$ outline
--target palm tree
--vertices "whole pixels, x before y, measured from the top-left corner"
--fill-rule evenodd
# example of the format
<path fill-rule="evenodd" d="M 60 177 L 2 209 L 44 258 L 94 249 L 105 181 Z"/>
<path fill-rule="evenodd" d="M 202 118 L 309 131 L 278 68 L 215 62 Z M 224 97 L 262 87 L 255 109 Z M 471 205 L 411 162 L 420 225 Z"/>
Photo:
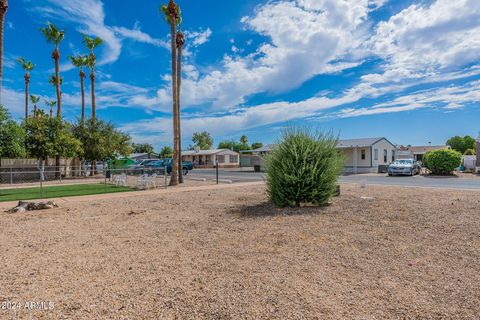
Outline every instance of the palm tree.
<path fill-rule="evenodd" d="M 90 69 L 91 90 L 92 110 L 92 120 L 96 120 L 96 109 L 95 86 L 95 73 L 96 57 L 94 51 L 95 49 L 103 44 L 103 40 L 98 37 L 92 38 L 84 34 L 84 43 L 89 50 L 90 54 L 87 59 L 86 64 Z"/>
<path fill-rule="evenodd" d="M 87 67 L 88 58 L 87 56 L 77 55 L 75 56 L 70 56 L 71 61 L 74 66 L 80 69 L 80 73 L 79 74 L 80 78 L 81 92 L 81 102 L 82 106 L 81 111 L 81 122 L 83 125 L 85 118 L 85 100 L 84 81 L 85 75 L 84 70 L 83 70 L 86 65 Z"/>
<path fill-rule="evenodd" d="M 55 74 L 52 74 L 49 79 L 49 83 L 53 85 L 54 86 L 58 85 L 57 84 L 57 80 L 56 80 L 57 78 Z M 63 83 L 63 77 L 60 77 L 59 84 L 62 85 Z"/>
<path fill-rule="evenodd" d="M 181 17 L 180 8 L 175 4 L 174 0 L 170 0 L 168 5 L 162 5 L 160 9 L 164 16 L 167 22 L 170 26 L 171 32 L 172 75 L 172 93 L 173 97 L 172 101 L 173 111 L 173 124 L 174 146 L 174 150 L 172 170 L 170 184 L 172 186 L 178 185 L 178 177 L 180 156 L 178 129 L 178 119 L 177 98 L 177 69 L 176 58 L 177 60 L 176 51 L 176 28 L 181 22 Z"/>
<path fill-rule="evenodd" d="M 33 116 L 36 117 L 37 115 L 37 104 L 40 100 L 40 96 L 38 96 L 30 95 L 30 100 L 32 104 L 34 107 L 33 112 Z"/>
<path fill-rule="evenodd" d="M 52 119 L 53 115 L 53 107 L 55 107 L 56 103 L 56 101 L 53 101 L 45 100 L 45 103 L 48 108 L 49 106 L 50 113 L 49 111 L 50 119 Z"/>
<path fill-rule="evenodd" d="M 55 26 L 48 21 L 47 27 L 40 29 L 45 38 L 48 43 L 54 43 L 54 50 L 52 53 L 52 59 L 54 60 L 55 68 L 55 79 L 60 80 L 59 61 L 60 58 L 59 45 L 64 39 L 66 33 L 62 30 L 60 30 Z M 55 88 L 56 86 L 57 104 L 57 117 L 61 118 L 62 114 L 62 104 L 61 97 L 60 82 L 56 80 Z"/>
<path fill-rule="evenodd" d="M 8 7 L 8 1 L 6 0 L 0 0 L 0 105 L 1 103 L 1 93 L 2 89 L 3 71 L 3 48 L 4 30 L 4 26 L 5 18 Z"/>
<path fill-rule="evenodd" d="M 177 100 L 176 104 L 177 112 L 177 120 L 178 144 L 179 154 L 178 158 L 179 174 L 179 183 L 183 183 L 183 169 L 181 151 L 182 153 L 181 142 L 181 109 L 180 104 L 181 88 L 182 66 L 182 59 L 183 47 L 185 43 L 185 39 L 184 35 L 180 29 L 176 34 L 177 57 L 177 73 L 176 77 L 177 83 L 176 88 L 177 86 L 177 94 L 176 96 Z"/>
<path fill-rule="evenodd" d="M 240 138 L 240 140 L 241 144 L 246 145 L 248 144 L 248 137 L 246 135 L 242 135 Z"/>
<path fill-rule="evenodd" d="M 24 80 L 25 78 L 25 119 L 27 119 L 28 115 L 29 90 L 30 76 L 30 72 L 34 69 L 35 65 L 31 62 L 21 57 L 17 59 L 17 61 L 22 67 L 25 71 Z"/>

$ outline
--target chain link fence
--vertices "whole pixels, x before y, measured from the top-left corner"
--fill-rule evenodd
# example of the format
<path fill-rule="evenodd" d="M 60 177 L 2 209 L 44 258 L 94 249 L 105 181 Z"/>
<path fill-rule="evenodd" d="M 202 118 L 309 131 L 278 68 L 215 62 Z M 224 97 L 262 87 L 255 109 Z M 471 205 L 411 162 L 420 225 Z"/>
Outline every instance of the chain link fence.
<path fill-rule="evenodd" d="M 84 166 L 59 166 L 61 167 L 49 166 L 42 167 L 36 166 L 26 166 L 22 167 L 0 167 L 0 200 L 2 195 L 23 192 L 29 189 L 38 194 L 39 197 L 44 197 L 46 188 L 54 186 L 64 186 L 64 188 L 56 188 L 57 192 L 68 190 L 75 186 L 76 190 L 80 190 L 82 185 L 86 191 L 89 187 L 95 186 L 97 190 L 99 185 L 103 183 L 105 192 L 115 192 L 115 188 L 149 189 L 156 188 L 166 188 L 170 180 L 170 174 L 166 168 L 118 169 L 101 168 L 101 170 L 94 170 L 90 167 Z"/>

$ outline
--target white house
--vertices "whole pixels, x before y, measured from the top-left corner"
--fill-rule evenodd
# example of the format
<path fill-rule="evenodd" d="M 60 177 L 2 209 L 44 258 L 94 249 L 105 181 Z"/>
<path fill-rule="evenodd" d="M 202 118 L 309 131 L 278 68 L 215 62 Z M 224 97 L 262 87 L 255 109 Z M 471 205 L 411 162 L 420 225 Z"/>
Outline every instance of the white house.
<path fill-rule="evenodd" d="M 396 159 L 396 146 L 387 139 L 383 137 L 377 138 L 352 139 L 344 140 L 340 140 L 337 146 L 343 153 L 346 159 L 345 170 L 346 173 L 375 173 L 379 171 L 379 167 L 388 165 Z"/>
<path fill-rule="evenodd" d="M 182 151 L 182 161 L 189 161 L 193 163 L 195 168 L 213 168 L 217 160 L 219 167 L 224 168 L 236 168 L 240 166 L 240 153 L 227 149 L 215 149 L 213 150 L 196 150 Z"/>
<path fill-rule="evenodd" d="M 380 137 L 378 138 L 350 139 L 348 140 L 339 140 L 337 147 L 342 151 L 346 159 L 344 171 L 347 173 L 376 173 L 382 165 L 386 166 L 396 159 L 396 146 L 384 137 Z M 272 144 L 253 151 L 252 153 L 260 156 L 273 150 L 277 145 Z"/>

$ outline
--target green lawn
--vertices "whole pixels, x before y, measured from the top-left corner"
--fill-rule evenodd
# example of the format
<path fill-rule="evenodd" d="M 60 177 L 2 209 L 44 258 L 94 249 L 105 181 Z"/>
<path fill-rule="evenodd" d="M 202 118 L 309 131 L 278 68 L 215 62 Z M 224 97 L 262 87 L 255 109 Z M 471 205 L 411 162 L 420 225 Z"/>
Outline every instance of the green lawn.
<path fill-rule="evenodd" d="M 99 183 L 95 184 L 88 184 L 49 186 L 43 188 L 43 195 L 40 194 L 40 187 L 11 189 L 0 189 L 0 202 L 23 200 L 29 200 L 42 198 L 56 198 L 73 196 L 90 195 L 121 192 L 134 191 L 135 189 L 127 187 L 117 187 L 107 184 L 106 190 L 104 184 Z"/>

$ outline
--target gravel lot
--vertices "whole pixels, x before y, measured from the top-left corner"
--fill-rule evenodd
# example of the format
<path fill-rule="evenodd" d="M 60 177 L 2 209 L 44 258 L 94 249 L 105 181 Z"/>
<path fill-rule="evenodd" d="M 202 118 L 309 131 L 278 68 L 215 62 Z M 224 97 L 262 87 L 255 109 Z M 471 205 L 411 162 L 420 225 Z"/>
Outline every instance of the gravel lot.
<path fill-rule="evenodd" d="M 0 307 L 13 307 L 6 302 L 21 302 L 20 310 L 0 310 L 0 319 L 194 319 L 478 319 L 480 311 L 480 194 L 476 192 L 445 191 L 396 187 L 369 186 L 365 189 L 352 185 L 344 185 L 341 196 L 325 208 L 276 209 L 267 203 L 262 186 L 245 187 L 155 195 L 145 195 L 89 202 L 66 202 L 59 209 L 18 215 L 0 213 L 0 242 L 3 249 L 0 255 Z M 53 310 L 25 310 L 24 301 L 54 302 Z"/>

